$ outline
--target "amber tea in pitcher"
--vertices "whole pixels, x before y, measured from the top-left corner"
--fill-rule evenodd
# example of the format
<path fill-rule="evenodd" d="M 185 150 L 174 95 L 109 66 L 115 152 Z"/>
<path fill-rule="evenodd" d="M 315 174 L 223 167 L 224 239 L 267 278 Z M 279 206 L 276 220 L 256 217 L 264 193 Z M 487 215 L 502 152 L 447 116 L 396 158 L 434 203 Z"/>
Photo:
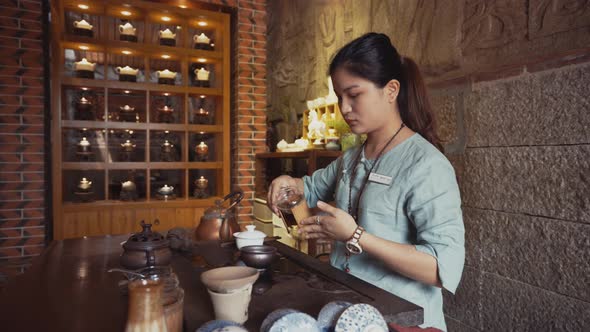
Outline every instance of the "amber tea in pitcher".
<path fill-rule="evenodd" d="M 277 206 L 279 210 L 279 216 L 283 221 L 287 230 L 290 230 L 292 226 L 297 226 L 301 220 L 311 215 L 305 199 L 303 193 L 294 187 L 284 187 L 280 189 L 277 201 Z"/>

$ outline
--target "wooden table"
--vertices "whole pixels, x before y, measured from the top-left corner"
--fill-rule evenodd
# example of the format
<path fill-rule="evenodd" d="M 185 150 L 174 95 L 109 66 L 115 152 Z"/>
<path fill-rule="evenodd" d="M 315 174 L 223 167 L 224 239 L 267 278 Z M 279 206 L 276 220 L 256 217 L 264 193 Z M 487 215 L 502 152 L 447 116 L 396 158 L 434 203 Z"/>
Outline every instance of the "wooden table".
<path fill-rule="evenodd" d="M 104 236 L 54 241 L 24 274 L 10 281 L 0 295 L 0 328 L 4 331 L 123 331 L 126 323 L 127 299 L 120 291 L 117 285 L 122 278 L 120 274 L 105 272 L 110 268 L 119 267 L 119 256 L 122 251 L 121 244 L 128 236 Z M 249 309 L 249 319 L 245 325 L 250 331 L 257 331 L 266 315 L 275 309 L 289 307 L 316 316 L 323 305 L 332 300 L 343 300 L 368 303 L 377 307 L 387 320 L 405 326 L 419 325 L 423 318 L 423 310 L 419 307 L 276 241 L 269 243 L 277 248 L 282 257 L 261 278 L 255 288 L 260 294 L 253 294 Z M 185 292 L 184 315 L 184 330 L 193 332 L 202 324 L 214 318 L 212 306 L 205 287 L 200 281 L 199 275 L 205 268 L 198 264 L 199 246 L 191 253 L 175 253 L 172 265 Z M 220 254 L 229 249 L 218 247 Z M 264 283 L 271 288 L 265 290 Z"/>

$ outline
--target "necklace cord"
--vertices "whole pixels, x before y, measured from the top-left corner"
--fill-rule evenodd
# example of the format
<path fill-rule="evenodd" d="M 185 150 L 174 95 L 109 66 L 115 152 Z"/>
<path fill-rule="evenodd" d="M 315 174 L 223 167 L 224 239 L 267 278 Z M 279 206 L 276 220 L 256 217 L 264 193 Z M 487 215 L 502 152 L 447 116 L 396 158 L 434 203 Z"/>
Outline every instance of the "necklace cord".
<path fill-rule="evenodd" d="M 348 212 L 353 218 L 357 224 L 359 206 L 361 198 L 367 183 L 370 175 L 376 167 L 382 155 L 386 149 L 405 126 L 403 122 L 399 129 L 395 133 L 388 141 L 380 151 L 378 155 L 370 169 L 367 173 L 362 183 L 357 196 L 354 214 L 352 212 L 352 195 L 353 183 L 356 176 L 356 171 L 360 158 L 365 146 L 366 142 L 364 142 L 355 159 L 354 165 L 349 183 Z"/>

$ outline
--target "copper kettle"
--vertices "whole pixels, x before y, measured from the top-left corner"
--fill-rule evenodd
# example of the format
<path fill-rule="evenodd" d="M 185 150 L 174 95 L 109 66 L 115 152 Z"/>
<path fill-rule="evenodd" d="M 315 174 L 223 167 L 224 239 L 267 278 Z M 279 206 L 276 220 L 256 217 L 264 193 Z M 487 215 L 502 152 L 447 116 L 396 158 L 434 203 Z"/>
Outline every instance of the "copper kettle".
<path fill-rule="evenodd" d="M 237 221 L 237 214 L 234 208 L 243 198 L 243 192 L 237 191 L 229 194 L 224 197 L 223 200 L 215 200 L 215 206 L 208 208 L 201 219 L 199 224 L 195 231 L 196 239 L 200 241 L 217 240 L 231 240 L 234 232 L 239 232 L 239 227 Z M 228 208 L 223 208 L 223 203 L 229 200 L 230 202 Z"/>

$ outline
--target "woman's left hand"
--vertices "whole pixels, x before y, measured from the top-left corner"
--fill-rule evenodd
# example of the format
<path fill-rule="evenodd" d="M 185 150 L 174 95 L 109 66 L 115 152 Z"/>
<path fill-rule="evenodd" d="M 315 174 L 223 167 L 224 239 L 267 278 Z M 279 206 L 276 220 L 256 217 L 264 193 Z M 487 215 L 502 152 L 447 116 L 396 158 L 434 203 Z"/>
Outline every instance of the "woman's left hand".
<path fill-rule="evenodd" d="M 305 239 L 328 238 L 339 241 L 347 241 L 353 234 L 356 229 L 357 225 L 352 216 L 342 210 L 321 201 L 318 201 L 317 206 L 320 210 L 327 213 L 326 215 L 318 215 L 309 217 L 301 220 L 300 225 L 299 232 L 305 235 Z"/>

